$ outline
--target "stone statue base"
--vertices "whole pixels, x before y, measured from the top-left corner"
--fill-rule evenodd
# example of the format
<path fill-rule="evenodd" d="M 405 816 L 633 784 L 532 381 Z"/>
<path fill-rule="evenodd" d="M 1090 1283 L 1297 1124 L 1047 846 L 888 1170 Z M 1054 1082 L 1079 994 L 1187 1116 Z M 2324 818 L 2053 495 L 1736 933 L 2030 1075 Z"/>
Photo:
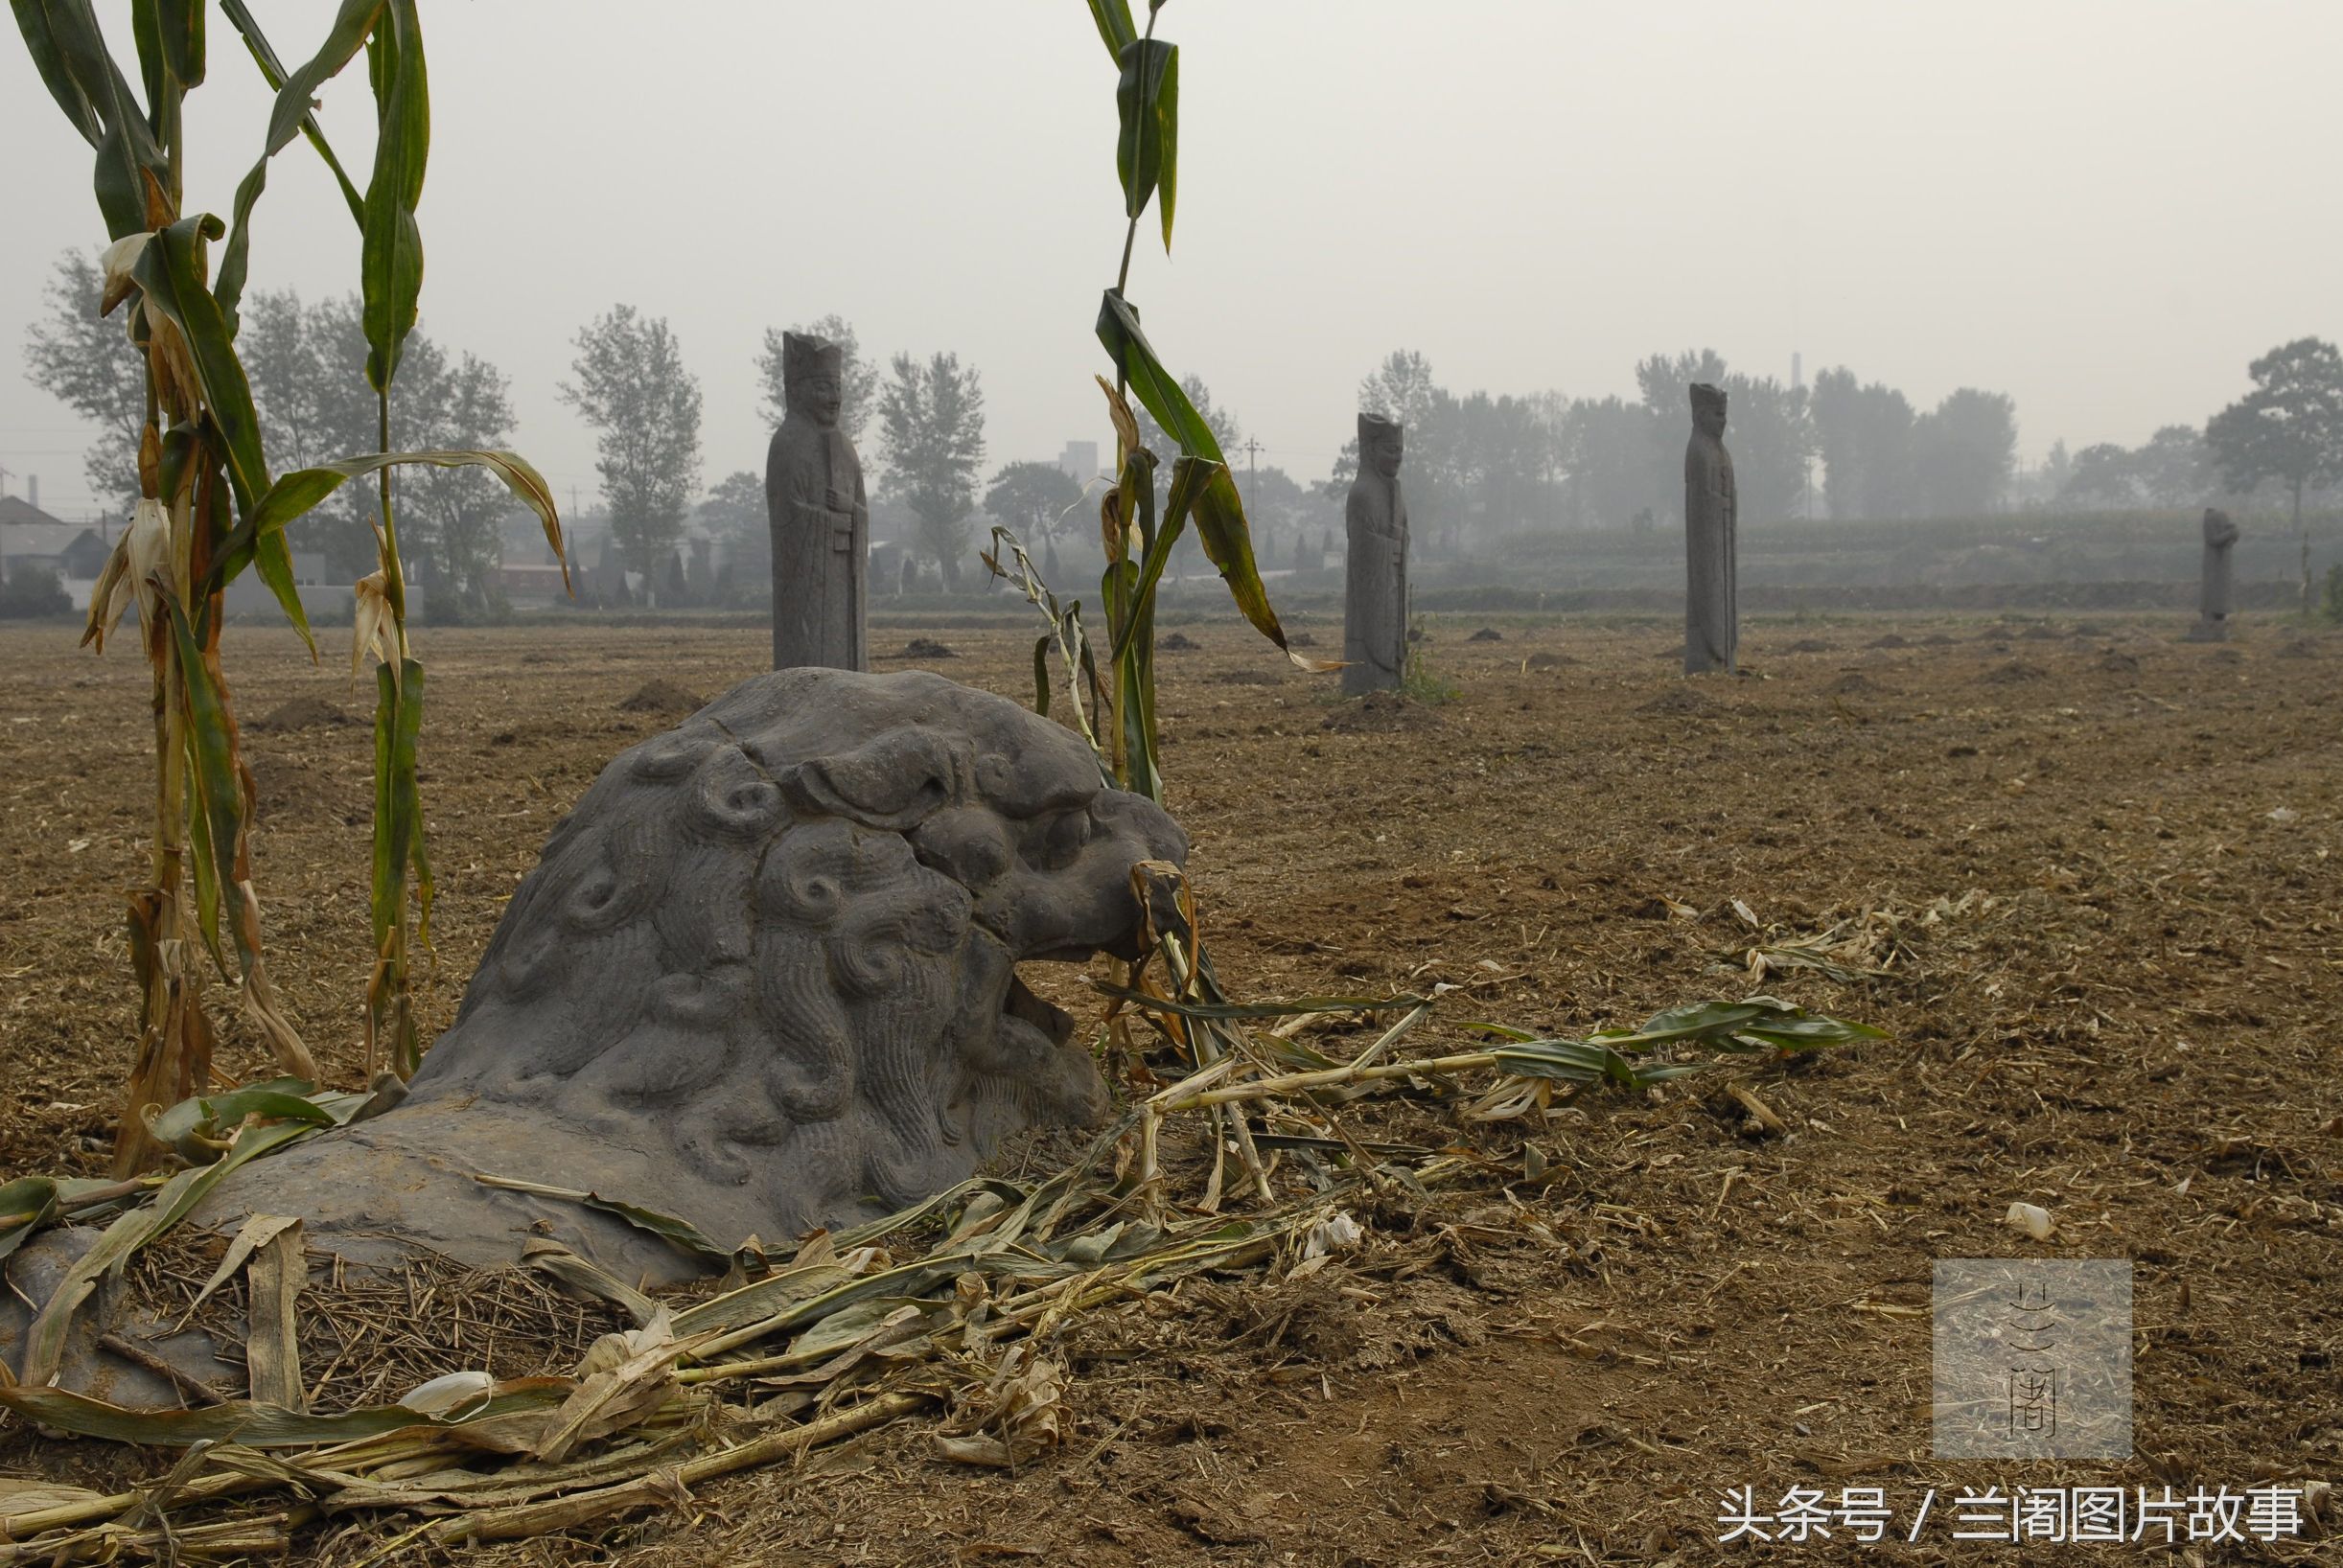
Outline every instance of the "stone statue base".
<path fill-rule="evenodd" d="M 2215 643 L 2230 641 L 2231 632 L 2227 621 L 2199 620 L 2185 635 L 2183 640 L 2191 642 Z"/>

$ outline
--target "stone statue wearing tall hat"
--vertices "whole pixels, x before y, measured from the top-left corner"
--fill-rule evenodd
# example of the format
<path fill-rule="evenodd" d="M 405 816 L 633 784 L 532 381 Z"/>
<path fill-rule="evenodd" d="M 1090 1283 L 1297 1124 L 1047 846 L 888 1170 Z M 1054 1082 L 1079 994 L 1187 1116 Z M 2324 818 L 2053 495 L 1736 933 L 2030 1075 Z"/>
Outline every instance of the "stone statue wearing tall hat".
<path fill-rule="evenodd" d="M 839 422 L 843 396 L 843 352 L 837 344 L 796 333 L 783 334 L 784 420 L 770 442 L 765 491 L 772 542 L 774 668 L 816 666 L 867 671 L 867 570 L 869 514 L 859 458 Z"/>
<path fill-rule="evenodd" d="M 2203 547 L 2199 623 L 2187 634 L 2192 641 L 2223 641 L 2228 639 L 2232 591 L 2231 553 L 2240 532 L 2225 511 L 2208 507 L 2202 518 Z"/>
<path fill-rule="evenodd" d="M 1737 496 L 1732 462 L 1722 441 L 1727 422 L 1727 394 L 1715 385 L 1697 383 L 1689 388 L 1693 427 L 1684 460 L 1687 583 L 1684 673 L 1737 670 Z"/>
<path fill-rule="evenodd" d="M 1408 518 L 1398 475 L 1403 452 L 1403 427 L 1397 422 L 1379 414 L 1362 412 L 1357 416 L 1358 472 L 1348 496 L 1343 690 L 1347 696 L 1402 686 L 1407 641 L 1407 579 Z"/>

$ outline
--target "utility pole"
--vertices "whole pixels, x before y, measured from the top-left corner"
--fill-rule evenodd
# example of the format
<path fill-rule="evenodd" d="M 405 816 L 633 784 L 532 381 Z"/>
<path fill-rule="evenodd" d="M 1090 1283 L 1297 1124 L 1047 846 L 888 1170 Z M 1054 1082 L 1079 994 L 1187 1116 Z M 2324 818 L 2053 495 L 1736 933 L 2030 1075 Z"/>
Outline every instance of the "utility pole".
<path fill-rule="evenodd" d="M 1256 438 L 1248 436 L 1248 441 L 1242 446 L 1248 456 L 1248 480 L 1246 488 L 1246 500 L 1248 507 L 1258 496 L 1257 481 L 1257 455 L 1260 449 Z M 1264 546 L 1267 549 L 1271 542 L 1264 532 Z"/>

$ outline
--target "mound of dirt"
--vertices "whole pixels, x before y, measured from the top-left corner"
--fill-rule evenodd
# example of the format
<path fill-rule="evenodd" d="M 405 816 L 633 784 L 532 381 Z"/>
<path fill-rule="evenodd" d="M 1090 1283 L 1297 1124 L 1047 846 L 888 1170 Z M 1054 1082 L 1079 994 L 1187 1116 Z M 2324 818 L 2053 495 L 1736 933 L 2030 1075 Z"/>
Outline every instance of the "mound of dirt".
<path fill-rule="evenodd" d="M 1836 645 L 1821 639 L 1811 638 L 1803 638 L 1788 646 L 1784 652 L 1792 654 L 1817 654 L 1836 651 Z"/>
<path fill-rule="evenodd" d="M 2115 675 L 2135 675 L 2141 667 L 2141 662 L 2137 656 L 2110 649 L 2103 653 L 2098 664 L 2102 672 Z"/>
<path fill-rule="evenodd" d="M 1640 714 L 1666 716 L 1713 716 L 1720 711 L 1720 705 L 1708 696 L 1687 686 L 1674 686 L 1635 709 Z"/>
<path fill-rule="evenodd" d="M 1941 647 L 1954 645 L 1957 639 L 1943 633 L 1936 633 L 1923 637 L 1917 645 L 1924 647 Z"/>
<path fill-rule="evenodd" d="M 1374 691 L 1345 703 L 1323 719 L 1321 728 L 1342 733 L 1369 733 L 1437 728 L 1442 721 L 1432 712 L 1394 691 Z"/>
<path fill-rule="evenodd" d="M 303 697 L 286 703 L 263 717 L 250 721 L 244 727 L 259 732 L 286 732 L 316 727 L 346 726 L 361 722 L 334 703 L 316 698 Z"/>
<path fill-rule="evenodd" d="M 1307 632 L 1296 632 L 1288 634 L 1287 643 L 1289 647 L 1302 648 L 1309 648 L 1316 646 L 1316 640 L 1313 635 Z"/>
<path fill-rule="evenodd" d="M 1274 671 L 1248 666 L 1216 673 L 1207 679 L 1214 683 L 1236 685 L 1267 685 L 1276 683 L 1280 678 Z"/>
<path fill-rule="evenodd" d="M 1890 633 L 1868 642 L 1866 646 L 1871 649 L 1902 649 L 1911 646 L 1910 640 L 1897 634 Z"/>
<path fill-rule="evenodd" d="M 1836 696 L 1875 695 L 1884 693 L 1888 689 L 1860 672 L 1848 672 L 1828 682 L 1823 689 L 1828 694 Z"/>
<path fill-rule="evenodd" d="M 900 657 L 931 660 L 960 657 L 956 650 L 938 640 L 923 636 L 911 639 L 906 645 Z"/>
<path fill-rule="evenodd" d="M 2308 638 L 2296 638 L 2279 650 L 2275 657 L 2293 659 L 2308 659 L 2319 657 L 2319 650 L 2314 642 Z"/>
<path fill-rule="evenodd" d="M 617 704 L 619 710 L 632 713 L 656 714 L 688 714 L 705 705 L 706 700 L 674 682 L 661 679 L 655 679 L 639 687 Z"/>
<path fill-rule="evenodd" d="M 1492 628 L 1483 627 L 1472 634 L 1468 640 L 1476 643 L 1497 642 L 1503 640 L 1502 634 Z"/>
<path fill-rule="evenodd" d="M 1986 681 L 1997 684 L 2010 684 L 2035 681 L 2049 679 L 2049 672 L 2039 666 L 2013 659 L 1987 672 L 1983 679 Z"/>
<path fill-rule="evenodd" d="M 1539 652 L 1529 656 L 1524 659 L 1522 668 L 1526 671 L 1543 671 L 1578 666 L 1582 661 L 1568 655 L 1549 652 Z"/>
<path fill-rule="evenodd" d="M 1158 651 L 1182 652 L 1198 650 L 1200 645 L 1188 637 L 1183 634 L 1175 631 L 1159 639 L 1157 645 Z"/>
<path fill-rule="evenodd" d="M 2065 634 L 2060 633 L 2046 625 L 2033 625 L 2026 628 L 2018 634 L 2023 640 L 2065 640 Z"/>

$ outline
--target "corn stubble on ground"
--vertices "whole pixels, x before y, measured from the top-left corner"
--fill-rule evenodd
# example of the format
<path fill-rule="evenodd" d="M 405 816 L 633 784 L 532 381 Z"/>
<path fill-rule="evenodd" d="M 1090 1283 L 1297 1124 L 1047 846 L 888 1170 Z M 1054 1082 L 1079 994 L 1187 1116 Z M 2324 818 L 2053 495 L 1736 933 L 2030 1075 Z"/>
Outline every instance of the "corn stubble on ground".
<path fill-rule="evenodd" d="M 1647 1098 L 1591 1095 L 1542 1125 L 1476 1129 L 1492 1168 L 1472 1181 L 1362 1194 L 1357 1242 L 1071 1316 L 1032 1351 L 1063 1369 L 1056 1384 L 1012 1368 L 988 1395 L 1059 1438 L 1007 1470 L 946 1464 L 932 1421 L 899 1421 L 794 1464 L 703 1483 L 590 1535 L 616 1561 L 959 1562 L 998 1556 L 1085 1562 L 1761 1561 L 1711 1542 L 1718 1489 L 2080 1484 L 2243 1484 L 2343 1469 L 2343 1409 L 2332 1363 L 2343 1324 L 2343 1117 L 2328 1041 L 2343 1000 L 2343 636 L 2247 622 L 2225 649 L 2179 645 L 2166 619 L 2106 618 L 2055 641 L 1948 619 L 1749 625 L 1743 646 L 1766 680 L 1682 683 L 1656 657 L 1678 639 L 1663 624 L 1500 624 L 1501 643 L 1443 643 L 1455 696 L 1427 726 L 1342 727 L 1307 676 L 1225 680 L 1272 660 L 1234 624 L 1185 627 L 1196 649 L 1159 666 L 1172 785 L 1220 978 L 1239 998 L 1466 986 L 1445 1014 L 1575 1034 L 1696 997 L 1763 989 L 1895 1036 L 1802 1066 L 1684 1079 Z M 118 908 L 142 858 L 144 675 L 37 630 L 0 631 L 0 848 L 17 880 L 0 923 L 6 1168 L 101 1170 L 128 1025 Z M 672 721 L 619 705 L 651 676 L 713 692 L 759 663 L 762 633 L 574 629 L 438 633 L 428 772 L 440 889 L 437 965 L 420 978 L 426 1036 L 444 1027 L 516 877 L 607 757 Z M 1934 1259 L 2027 1250 L 2135 1260 L 2138 1456 L 2126 1464 L 2010 1467 L 1928 1458 L 1928 1283 Z M 252 751 L 262 808 L 255 865 L 290 1011 L 340 1082 L 357 1073 L 369 766 L 363 728 L 323 722 L 272 730 Z M 104 1487 L 160 1474 L 149 1457 L 94 1443 L 46 1444 L 12 1422 L 4 1467 Z M 229 634 L 251 713 L 321 694 L 290 634 Z M 1458 1139 L 1450 1108 L 1395 1098 L 1341 1111 L 1352 1138 L 1423 1148 Z M 1026 696 L 1029 633 L 953 628 L 954 678 Z M 509 1296 L 491 1314 L 557 1363 L 604 1326 Z M 397 1533 L 351 1517 L 302 1537 L 327 1561 L 361 1561 Z M 1194 1196 L 1209 1156 L 1192 1120 L 1165 1124 L 1172 1196 Z M 1036 1180 L 1081 1146 L 1067 1138 L 1007 1150 L 1003 1173 Z M 481 1548 L 489 1561 L 575 1560 L 582 1536 Z M 263 1072 L 266 1047 L 229 1021 L 222 1064 Z M 1375 1037 L 1348 1019 L 1303 1038 L 1340 1057 Z M 2005 1223 L 2020 1201 L 2056 1216 L 2048 1243 Z M 1095 1017 L 1096 999 L 1047 974 L 1056 1003 Z M 1407 1049 L 1459 1049 L 1463 1036 L 1435 1021 Z M 1968 1562 L 1940 1537 L 1899 1561 Z M 2319 1561 L 2331 1537 L 2273 1559 Z"/>

